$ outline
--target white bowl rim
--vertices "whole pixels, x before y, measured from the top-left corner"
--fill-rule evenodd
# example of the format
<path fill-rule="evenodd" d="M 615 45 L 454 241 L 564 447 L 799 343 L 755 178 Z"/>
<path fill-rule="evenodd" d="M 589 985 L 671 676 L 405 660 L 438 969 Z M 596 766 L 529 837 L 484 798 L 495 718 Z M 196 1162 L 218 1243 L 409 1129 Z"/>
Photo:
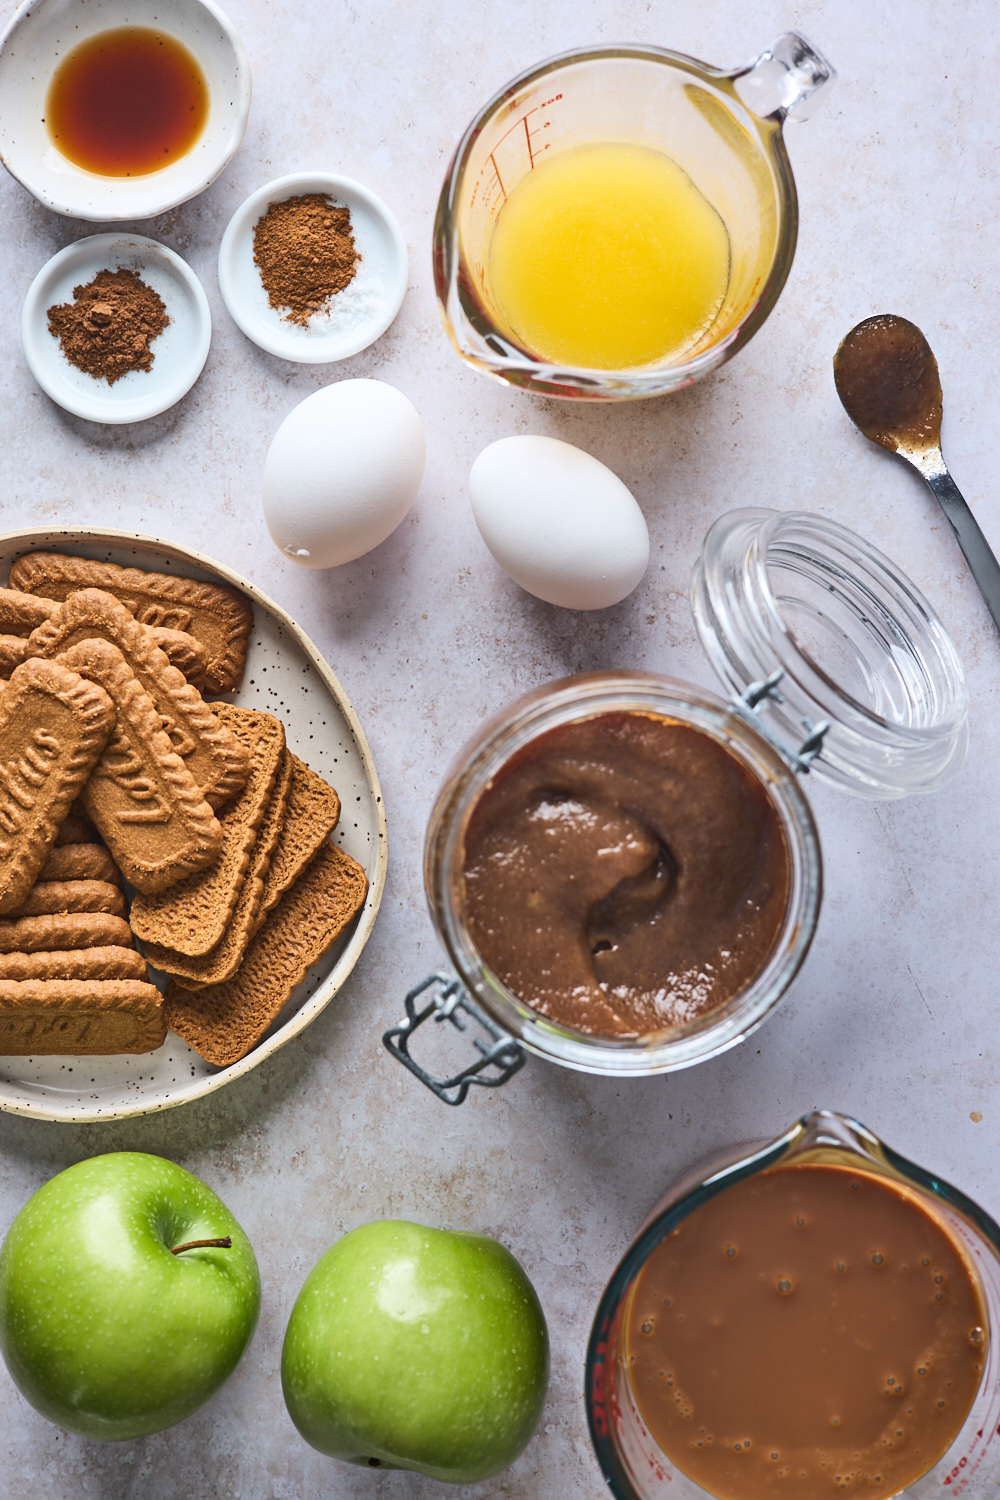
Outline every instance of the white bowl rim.
<path fill-rule="evenodd" d="M 96 212 L 93 207 L 86 213 L 70 205 L 40 185 L 34 185 L 21 173 L 15 171 L 5 155 L 0 154 L 0 159 L 11 176 L 45 206 L 62 215 L 94 222 L 128 222 L 150 218 L 174 208 L 204 192 L 218 177 L 232 159 L 242 142 L 246 130 L 252 98 L 252 80 L 248 54 L 241 37 L 226 14 L 214 0 L 192 0 L 216 20 L 234 52 L 237 102 L 233 119 L 222 143 L 222 151 L 207 180 L 199 178 L 201 185 L 181 192 L 168 192 L 140 213 L 133 211 L 122 213 Z M 28 16 L 45 5 L 46 0 L 23 0 L 0 35 L 0 57 L 13 34 Z M 101 181 L 100 175 L 92 174 L 96 183 Z M 150 181 L 148 175 L 136 182 Z"/>
<path fill-rule="evenodd" d="M 189 392 L 202 372 L 210 349 L 212 329 L 211 314 L 206 294 L 196 274 L 183 258 L 169 247 L 144 235 L 118 231 L 87 236 L 72 242 L 50 258 L 33 278 L 22 307 L 21 328 L 22 349 L 32 375 L 43 391 L 62 408 L 81 418 L 106 425 L 122 425 L 146 420 L 171 408 Z M 55 385 L 35 356 L 39 310 L 44 318 L 45 309 L 40 309 L 41 291 L 47 280 L 85 247 L 99 256 L 121 242 L 127 242 L 148 256 L 165 259 L 183 280 L 194 300 L 197 318 L 195 351 L 190 362 L 186 384 L 180 381 L 136 400 L 129 409 L 106 402 L 99 382 L 95 382 L 95 392 L 90 400 L 73 387 Z"/>
<path fill-rule="evenodd" d="M 408 278 L 408 251 L 399 223 L 385 202 L 374 192 L 355 179 L 319 168 L 286 174 L 267 183 L 248 196 L 231 217 L 221 241 L 218 259 L 218 278 L 225 307 L 244 334 L 266 352 L 297 363 L 330 363 L 348 358 L 371 346 L 391 325 L 400 309 L 406 293 Z M 318 332 L 309 344 L 262 327 L 245 314 L 231 263 L 242 237 L 250 232 L 262 205 L 292 196 L 296 188 L 305 191 L 329 191 L 333 196 L 356 197 L 388 232 L 395 258 L 390 295 L 380 314 L 358 328 L 354 339 Z M 324 341 L 331 347 L 323 352 Z"/>
<path fill-rule="evenodd" d="M 62 1108 L 23 1100 L 13 1101 L 0 1095 L 0 1111 L 66 1123 L 86 1123 L 130 1118 L 173 1108 L 210 1094 L 251 1071 L 308 1027 L 337 994 L 353 970 L 371 934 L 383 896 L 388 862 L 386 818 L 379 780 L 369 745 L 352 703 L 328 663 L 305 632 L 279 604 L 234 570 L 194 549 L 149 534 L 102 528 L 51 526 L 0 533 L 0 551 L 41 543 L 54 548 L 58 538 L 76 545 L 95 544 L 126 548 L 137 542 L 214 575 L 245 593 L 250 599 L 273 615 L 306 655 L 337 704 L 354 736 L 370 787 L 378 834 L 376 860 L 365 902 L 347 947 L 338 960 L 339 974 L 327 978 L 289 1020 L 237 1062 L 195 1082 L 181 1097 L 145 1097 L 132 1105 L 95 1113 L 67 1105 Z"/>

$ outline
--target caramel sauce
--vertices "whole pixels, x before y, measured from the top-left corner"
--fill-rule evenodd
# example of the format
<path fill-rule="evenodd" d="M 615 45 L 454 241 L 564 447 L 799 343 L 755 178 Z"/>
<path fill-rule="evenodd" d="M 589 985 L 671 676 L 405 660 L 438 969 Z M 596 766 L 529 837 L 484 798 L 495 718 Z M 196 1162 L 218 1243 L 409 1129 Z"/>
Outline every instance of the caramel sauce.
<path fill-rule="evenodd" d="M 987 1314 L 979 1281 L 964 1251 L 942 1222 L 902 1185 L 845 1166 L 805 1163 L 776 1168 L 738 1183 L 697 1208 L 655 1248 L 636 1281 L 627 1312 L 627 1361 L 633 1392 L 653 1438 L 676 1465 L 719 1500 L 823 1500 L 844 1493 L 876 1498 L 894 1496 L 931 1468 L 956 1440 L 980 1385 L 987 1350 Z"/>
<path fill-rule="evenodd" d="M 639 712 L 610 712 L 543 733 L 503 766 L 475 806 L 465 835 L 464 906 L 470 933 L 480 954 L 509 988 L 536 1011 L 585 1034 L 631 1038 L 683 1026 L 726 1004 L 760 972 L 773 950 L 785 918 L 790 880 L 789 858 L 777 811 L 760 781 L 723 745 L 690 725 Z"/>
<path fill-rule="evenodd" d="M 58 150 L 77 166 L 101 176 L 120 177 L 145 175 L 164 168 L 187 153 L 199 138 L 208 117 L 209 93 L 202 69 L 187 48 L 170 36 L 148 28 L 124 27 L 97 34 L 77 46 L 61 63 L 52 80 L 47 97 L 45 123 Z"/>

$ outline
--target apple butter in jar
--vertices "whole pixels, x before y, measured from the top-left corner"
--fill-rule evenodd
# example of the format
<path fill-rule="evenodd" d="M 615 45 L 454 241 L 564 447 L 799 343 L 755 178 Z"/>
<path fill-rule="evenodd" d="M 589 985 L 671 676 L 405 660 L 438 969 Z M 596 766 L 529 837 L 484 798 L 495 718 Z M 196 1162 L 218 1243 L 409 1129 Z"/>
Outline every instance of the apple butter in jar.
<path fill-rule="evenodd" d="M 777 1004 L 806 957 L 821 899 L 821 858 L 815 824 L 792 761 L 757 729 L 754 715 L 691 685 L 652 674 L 621 671 L 587 674 L 544 685 L 501 711 L 460 753 L 431 812 L 425 847 L 425 882 L 432 916 L 457 972 L 459 984 L 502 1049 L 504 1037 L 563 1066 L 616 1077 L 674 1071 L 714 1056 L 749 1036 Z"/>
<path fill-rule="evenodd" d="M 464 888 L 468 931 L 485 961 L 511 991 L 540 1013 L 580 1033 L 631 1039 L 688 1024 L 720 1008 L 756 977 L 774 949 L 788 904 L 789 857 L 778 814 L 762 782 L 723 744 L 687 723 L 647 713 L 613 712 L 562 725 L 532 740 L 499 770 L 474 807 L 465 835 Z"/>

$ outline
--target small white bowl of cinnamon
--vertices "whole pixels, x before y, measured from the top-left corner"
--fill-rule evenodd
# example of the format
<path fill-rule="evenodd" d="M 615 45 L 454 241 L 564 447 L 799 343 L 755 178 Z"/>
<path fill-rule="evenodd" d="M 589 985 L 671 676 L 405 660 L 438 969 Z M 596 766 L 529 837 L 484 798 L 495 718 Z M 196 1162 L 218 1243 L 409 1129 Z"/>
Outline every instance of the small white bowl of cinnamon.
<path fill-rule="evenodd" d="M 252 194 L 235 213 L 224 234 L 219 253 L 219 284 L 228 310 L 245 335 L 271 354 L 300 363 L 328 363 L 347 358 L 370 346 L 389 327 L 398 312 L 407 288 L 408 252 L 396 220 L 382 200 L 357 181 L 327 172 L 301 172 L 277 179 Z"/>

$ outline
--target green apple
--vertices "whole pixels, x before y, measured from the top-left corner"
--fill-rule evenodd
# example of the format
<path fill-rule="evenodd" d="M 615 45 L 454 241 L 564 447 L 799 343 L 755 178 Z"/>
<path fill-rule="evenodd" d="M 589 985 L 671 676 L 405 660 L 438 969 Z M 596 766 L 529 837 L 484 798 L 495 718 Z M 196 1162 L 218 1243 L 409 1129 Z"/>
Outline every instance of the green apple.
<path fill-rule="evenodd" d="M 500 1243 L 484 1235 L 432 1229 L 401 1221 L 380 1221 L 354 1229 L 327 1251 L 308 1276 L 291 1313 L 282 1354 L 282 1385 L 289 1414 L 305 1440 L 320 1451 L 355 1463 L 411 1469 L 439 1480 L 471 1484 L 509 1466 L 529 1441 L 541 1414 L 548 1381 L 548 1336 L 537 1294 L 518 1262 Z"/>
<path fill-rule="evenodd" d="M 177 1423 L 205 1402 L 232 1373 L 251 1339 L 259 1314 L 260 1282 L 252 1247 L 230 1211 L 204 1183 L 182 1168 L 157 1156 L 124 1152 L 99 1156 L 68 1168 L 39 1189 L 17 1215 L 0 1250 L 0 1348 L 14 1382 L 29 1403 L 61 1427 L 90 1438 L 120 1440 L 145 1436 Z M 229 1239 L 225 1245 L 173 1250 L 192 1241 Z"/>

